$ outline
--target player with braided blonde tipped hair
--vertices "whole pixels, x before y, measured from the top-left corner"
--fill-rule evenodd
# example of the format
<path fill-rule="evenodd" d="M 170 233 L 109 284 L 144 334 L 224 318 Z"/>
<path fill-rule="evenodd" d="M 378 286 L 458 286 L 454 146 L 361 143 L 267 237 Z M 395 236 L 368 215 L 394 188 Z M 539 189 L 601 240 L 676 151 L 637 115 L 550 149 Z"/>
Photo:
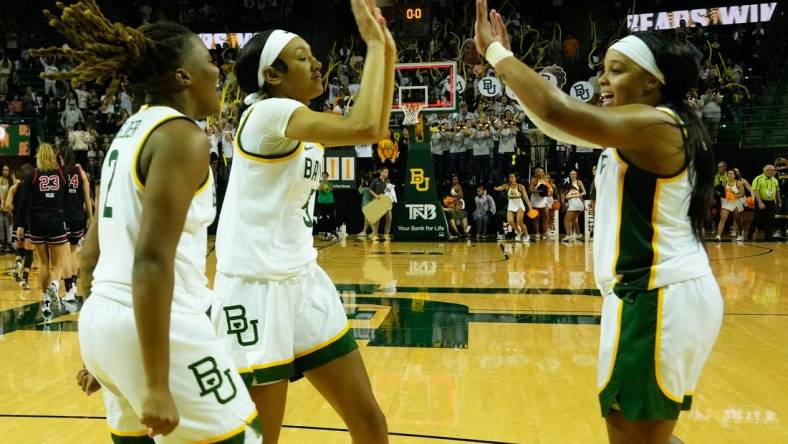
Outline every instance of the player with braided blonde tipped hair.
<path fill-rule="evenodd" d="M 214 333 L 206 314 L 211 296 L 204 270 L 207 253 L 207 227 L 215 217 L 215 199 L 209 164 L 209 140 L 193 120 L 216 113 L 219 103 L 215 90 L 219 73 L 202 41 L 185 27 L 161 22 L 134 29 L 105 19 L 94 0 L 83 0 L 66 7 L 58 2 L 59 17 L 45 10 L 49 23 L 67 38 L 73 48 L 52 48 L 35 51 L 36 56 L 62 55 L 79 62 L 73 70 L 45 75 L 50 79 L 107 84 L 106 105 L 122 84 L 129 83 L 145 90 L 145 105 L 122 126 L 106 154 L 96 222 L 90 226 L 81 259 L 79 294 L 90 294 L 79 318 L 80 346 L 85 367 L 77 375 L 78 382 L 88 395 L 102 387 L 113 442 L 168 442 L 261 442 L 256 410 L 230 357 Z"/>

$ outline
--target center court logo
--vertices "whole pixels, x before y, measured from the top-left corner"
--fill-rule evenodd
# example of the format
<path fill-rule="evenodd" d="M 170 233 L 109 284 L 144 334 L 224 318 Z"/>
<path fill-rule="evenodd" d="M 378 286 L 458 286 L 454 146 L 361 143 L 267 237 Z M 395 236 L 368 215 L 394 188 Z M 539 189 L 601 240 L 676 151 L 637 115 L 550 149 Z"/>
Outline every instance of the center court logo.
<path fill-rule="evenodd" d="M 428 220 L 435 220 L 437 217 L 436 205 L 432 204 L 406 204 L 408 211 L 410 220 L 415 220 L 419 219 Z"/>
<path fill-rule="evenodd" d="M 412 168 L 410 171 L 411 177 L 410 184 L 415 185 L 416 190 L 420 192 L 427 192 L 429 189 L 429 182 L 430 178 L 425 176 L 423 168 Z"/>

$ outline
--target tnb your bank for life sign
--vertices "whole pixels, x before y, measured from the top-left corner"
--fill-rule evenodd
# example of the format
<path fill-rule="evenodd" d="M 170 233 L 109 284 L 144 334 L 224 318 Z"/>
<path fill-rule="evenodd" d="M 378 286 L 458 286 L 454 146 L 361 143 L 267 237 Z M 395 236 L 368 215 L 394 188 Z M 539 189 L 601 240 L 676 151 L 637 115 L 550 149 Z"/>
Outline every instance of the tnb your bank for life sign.
<path fill-rule="evenodd" d="M 732 25 L 765 22 L 770 22 L 779 2 L 766 3 L 717 7 L 699 9 L 667 11 L 655 13 L 645 13 L 628 15 L 627 20 L 628 28 L 632 31 L 664 30 L 682 27 L 682 20 L 686 27 L 690 28 L 696 25 L 703 26 Z"/>

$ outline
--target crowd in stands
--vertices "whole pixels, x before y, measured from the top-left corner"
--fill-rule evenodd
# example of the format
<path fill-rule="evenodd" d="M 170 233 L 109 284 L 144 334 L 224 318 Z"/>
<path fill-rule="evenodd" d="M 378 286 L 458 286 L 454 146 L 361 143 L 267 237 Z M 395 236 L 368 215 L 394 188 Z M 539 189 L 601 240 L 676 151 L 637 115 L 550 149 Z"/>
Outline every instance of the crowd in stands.
<path fill-rule="evenodd" d="M 420 40 L 398 39 L 400 62 L 457 60 L 466 86 L 458 98 L 456 113 L 424 113 L 424 126 L 430 130 L 435 171 L 442 195 L 451 196 L 452 178 L 456 176 L 472 195 L 476 186 L 482 186 L 497 202 L 502 195 L 493 188 L 507 182 L 510 173 L 527 186 L 529 195 L 536 192 L 534 180 L 540 167 L 549 181 L 551 205 L 566 210 L 583 183 L 582 198 L 587 199 L 593 180 L 594 153 L 584 147 L 566 146 L 549 139 L 532 125 L 516 103 L 501 92 L 497 97 L 484 97 L 476 86 L 483 77 L 495 75 L 493 70 L 481 63 L 470 36 L 472 16 L 452 1 L 435 2 L 431 38 Z M 62 58 L 32 59 L 28 50 L 47 44 L 47 35 L 21 32 L 8 16 L 0 25 L 5 30 L 0 47 L 0 119 L 41 119 L 39 138 L 53 142 L 56 147 L 70 145 L 92 178 L 98 180 L 103 157 L 112 137 L 138 106 L 131 92 L 122 90 L 111 105 L 102 110 L 103 89 L 96 85 L 71 85 L 64 82 L 41 80 L 38 74 L 68 69 L 71 61 Z M 762 76 L 770 66 L 764 43 L 769 26 L 760 24 L 735 27 L 680 28 L 670 32 L 692 44 L 702 67 L 698 89 L 688 97 L 714 140 L 724 116 L 740 120 L 741 108 L 747 105 L 761 92 L 745 86 L 748 77 Z M 587 35 L 564 30 L 556 23 L 542 22 L 512 10 L 504 10 L 515 53 L 538 70 L 556 64 L 564 76 L 559 80 L 566 92 L 575 81 L 586 80 L 596 89 L 606 46 L 627 31 L 616 23 Z M 327 93 L 313 107 L 328 112 L 347 113 L 358 90 L 365 52 L 357 37 L 343 42 L 339 42 L 323 61 Z M 165 19 L 178 21 L 195 29 L 222 20 L 226 9 L 216 0 L 197 2 L 169 0 L 153 6 L 143 2 L 138 10 L 140 23 Z M 203 125 L 211 139 L 213 164 L 220 179 L 232 161 L 234 129 L 242 106 L 238 100 L 227 99 L 221 117 Z M 364 154 L 359 163 L 366 171 L 390 167 L 390 181 L 401 191 L 410 134 L 405 131 L 392 132 L 392 141 L 402 155 L 394 162 L 382 163 Z M 272 20 L 293 15 L 292 3 L 275 0 L 246 0 L 233 7 L 244 8 L 243 21 Z M 223 91 L 239 51 L 227 44 L 210 50 L 214 63 L 222 69 L 222 81 L 217 92 Z M 447 95 L 446 78 L 397 76 L 398 85 L 428 84 L 433 95 Z M 468 215 L 475 212 L 474 198 L 461 203 Z M 455 235 L 466 235 L 465 221 L 460 217 Z M 393 114 L 392 129 L 398 129 L 402 114 Z M 359 147 L 359 153 L 374 153 L 377 147 Z M 540 225 L 531 227 L 532 232 L 545 234 Z M 482 225 L 484 218 L 469 225 Z"/>

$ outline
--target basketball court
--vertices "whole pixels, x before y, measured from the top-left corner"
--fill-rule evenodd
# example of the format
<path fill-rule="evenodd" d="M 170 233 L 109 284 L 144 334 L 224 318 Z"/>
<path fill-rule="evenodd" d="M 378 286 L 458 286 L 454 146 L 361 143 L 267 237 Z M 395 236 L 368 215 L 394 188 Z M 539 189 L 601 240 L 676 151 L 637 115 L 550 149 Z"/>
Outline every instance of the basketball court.
<path fill-rule="evenodd" d="M 590 244 L 518 243 L 366 242 L 318 243 L 320 264 L 337 284 L 365 360 L 376 395 L 388 420 L 393 443 L 605 443 L 607 438 L 596 398 L 596 359 L 601 299 L 594 285 Z M 788 401 L 785 397 L 788 369 L 788 288 L 780 273 L 788 264 L 788 245 L 767 243 L 707 243 L 707 249 L 726 302 L 722 332 L 699 383 L 692 412 L 683 413 L 675 434 L 688 443 L 788 443 Z M 8 275 L 0 276 L 0 355 L 4 359 L 0 396 L 0 434 L 7 443 L 109 443 L 100 393 L 86 398 L 75 384 L 75 373 L 81 366 L 76 329 L 77 314 L 61 313 L 49 324 L 42 324 L 37 290 L 22 292 Z M 290 385 L 282 443 L 350 443 L 342 421 L 307 382 Z M 12 264 L 13 256 L 1 256 L 0 266 L 4 271 Z M 214 274 L 215 254 L 209 255 L 209 276 Z"/>

